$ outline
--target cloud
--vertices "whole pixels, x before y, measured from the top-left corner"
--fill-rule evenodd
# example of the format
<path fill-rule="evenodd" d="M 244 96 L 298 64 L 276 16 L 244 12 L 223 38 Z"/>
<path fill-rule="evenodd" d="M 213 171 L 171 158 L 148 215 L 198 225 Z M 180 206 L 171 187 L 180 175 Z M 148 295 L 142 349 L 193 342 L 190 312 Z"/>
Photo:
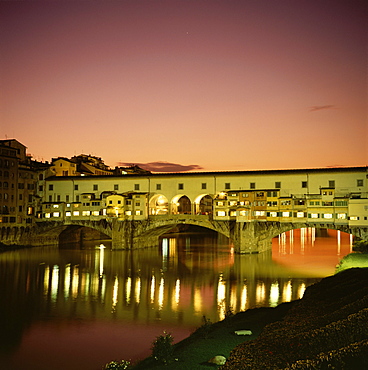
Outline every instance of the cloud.
<path fill-rule="evenodd" d="M 322 105 L 320 106 L 314 106 L 310 107 L 310 111 L 312 112 L 321 110 L 330 109 L 336 109 L 335 105 Z"/>
<path fill-rule="evenodd" d="M 125 163 L 121 162 L 120 161 L 119 166 L 126 166 L 137 165 L 142 168 L 153 172 L 183 172 L 195 170 L 200 170 L 204 168 L 199 165 L 184 165 L 162 161 L 155 161 L 157 162 L 141 163 Z"/>

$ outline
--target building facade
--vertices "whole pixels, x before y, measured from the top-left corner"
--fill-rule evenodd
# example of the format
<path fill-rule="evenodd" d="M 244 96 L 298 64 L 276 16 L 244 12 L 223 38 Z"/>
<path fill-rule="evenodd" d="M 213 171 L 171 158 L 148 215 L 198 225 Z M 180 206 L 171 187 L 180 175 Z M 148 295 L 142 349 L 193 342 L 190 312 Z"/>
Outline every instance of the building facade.
<path fill-rule="evenodd" d="M 330 223 L 358 226 L 368 226 L 368 210 L 367 167 L 282 170 L 256 171 L 158 174 L 119 176 L 65 177 L 52 177 L 45 179 L 44 189 L 37 214 L 37 221 L 52 220 L 67 221 L 87 219 L 92 220 L 115 218 L 122 220 L 142 220 L 155 216 L 186 214 L 199 215 L 207 214 L 214 220 L 232 220 L 240 222 L 248 222 L 254 220 L 264 221 Z"/>

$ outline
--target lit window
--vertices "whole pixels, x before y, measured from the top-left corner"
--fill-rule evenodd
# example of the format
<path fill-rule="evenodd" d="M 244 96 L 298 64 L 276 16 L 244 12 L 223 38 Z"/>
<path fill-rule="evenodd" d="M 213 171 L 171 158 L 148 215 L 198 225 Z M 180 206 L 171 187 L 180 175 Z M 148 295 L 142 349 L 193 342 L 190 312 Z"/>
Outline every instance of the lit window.
<path fill-rule="evenodd" d="M 230 211 L 230 216 L 236 216 L 236 211 Z"/>
<path fill-rule="evenodd" d="M 224 206 L 224 202 L 220 201 L 218 201 L 217 204 L 219 206 Z"/>
<path fill-rule="evenodd" d="M 217 214 L 217 216 L 222 216 L 220 217 L 226 216 L 226 212 L 224 211 L 218 211 Z"/>
<path fill-rule="evenodd" d="M 346 219 L 346 214 L 344 213 L 338 213 L 337 215 L 337 219 Z"/>
<path fill-rule="evenodd" d="M 333 217 L 333 214 L 329 213 L 325 213 L 327 214 L 323 214 L 323 218 L 330 219 L 334 218 Z"/>
<path fill-rule="evenodd" d="M 282 212 L 282 217 L 289 217 L 290 215 L 290 213 L 288 212 Z"/>
<path fill-rule="evenodd" d="M 53 212 L 53 217 L 60 217 L 60 212 Z"/>
<path fill-rule="evenodd" d="M 59 205 L 58 204 L 54 204 L 53 207 L 54 208 L 59 208 Z"/>
<path fill-rule="evenodd" d="M 270 212 L 270 217 L 277 217 L 277 212 Z"/>
<path fill-rule="evenodd" d="M 92 214 L 94 216 L 99 216 L 99 211 L 93 211 Z"/>
<path fill-rule="evenodd" d="M 317 213 L 312 213 L 310 216 L 310 218 L 319 218 L 319 214 Z"/>
<path fill-rule="evenodd" d="M 234 206 L 237 205 L 237 201 L 230 201 L 229 204 L 230 206 Z"/>
<path fill-rule="evenodd" d="M 297 217 L 300 218 L 304 217 L 304 212 L 297 212 Z"/>
<path fill-rule="evenodd" d="M 91 212 L 89 211 L 82 211 L 82 216 L 90 216 Z"/>
<path fill-rule="evenodd" d="M 350 218 L 349 219 L 353 221 L 355 221 L 359 220 L 359 217 L 357 216 L 350 216 Z"/>
<path fill-rule="evenodd" d="M 71 217 L 71 213 L 72 212 L 68 211 L 65 213 L 66 217 Z"/>
<path fill-rule="evenodd" d="M 265 215 L 265 211 L 255 211 L 254 215 L 255 213 L 255 216 L 264 216 Z"/>
<path fill-rule="evenodd" d="M 126 211 L 125 214 L 127 215 L 131 215 L 131 211 Z"/>
<path fill-rule="evenodd" d="M 50 218 L 51 216 L 51 214 L 49 213 L 45 213 L 45 218 Z"/>
<path fill-rule="evenodd" d="M 70 207 L 71 206 L 69 202 L 67 205 L 66 203 L 66 207 Z"/>
<path fill-rule="evenodd" d="M 79 216 L 79 211 L 73 211 L 73 216 Z"/>
<path fill-rule="evenodd" d="M 142 211 L 138 210 L 136 211 L 135 212 L 136 215 L 141 215 L 142 213 Z"/>
<path fill-rule="evenodd" d="M 240 216 L 247 216 L 248 214 L 248 212 L 244 210 L 242 210 L 239 212 Z"/>

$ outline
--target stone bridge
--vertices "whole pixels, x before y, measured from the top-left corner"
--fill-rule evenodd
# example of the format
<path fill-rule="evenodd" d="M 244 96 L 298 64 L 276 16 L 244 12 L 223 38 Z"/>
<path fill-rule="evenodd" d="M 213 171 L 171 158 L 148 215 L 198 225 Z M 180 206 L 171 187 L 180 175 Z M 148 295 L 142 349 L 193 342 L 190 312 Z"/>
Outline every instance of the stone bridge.
<path fill-rule="evenodd" d="M 84 220 L 64 222 L 53 221 L 38 223 L 36 226 L 21 230 L 6 230 L 6 235 L 2 232 L 2 237 L 15 243 L 27 245 L 41 245 L 50 244 L 58 246 L 61 241 L 78 242 L 82 240 L 88 240 L 110 238 L 112 242 L 112 249 L 127 249 L 157 246 L 159 237 L 178 225 L 195 225 L 221 233 L 233 241 L 235 253 L 257 253 L 271 250 L 272 238 L 282 233 L 293 229 L 306 228 L 315 228 L 339 230 L 368 241 L 368 228 L 329 223 L 304 223 L 269 221 L 253 221 L 247 222 L 225 221 L 216 221 L 209 215 L 189 215 L 181 214 L 174 215 L 150 216 L 147 220 L 121 221 L 116 219 Z"/>

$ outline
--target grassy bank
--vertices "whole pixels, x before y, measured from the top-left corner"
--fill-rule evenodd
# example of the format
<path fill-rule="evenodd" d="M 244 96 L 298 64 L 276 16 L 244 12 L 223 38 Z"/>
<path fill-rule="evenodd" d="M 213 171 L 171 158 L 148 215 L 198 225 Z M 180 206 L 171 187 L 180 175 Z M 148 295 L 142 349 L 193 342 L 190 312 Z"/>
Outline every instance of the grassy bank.
<path fill-rule="evenodd" d="M 173 346 L 172 361 L 166 365 L 150 356 L 131 368 L 135 370 L 152 369 L 194 370 L 199 369 L 219 368 L 223 370 L 292 369 L 322 369 L 327 368 L 360 370 L 368 368 L 368 268 L 344 270 L 333 276 L 325 278 L 307 289 L 302 300 L 282 304 L 275 308 L 260 308 L 248 310 L 228 317 L 223 321 L 212 324 L 207 322 L 189 337 Z M 222 355 L 228 359 L 222 367 L 206 362 L 216 355 Z M 251 330 L 253 334 L 249 336 L 238 336 L 233 332 L 244 329 Z"/>

